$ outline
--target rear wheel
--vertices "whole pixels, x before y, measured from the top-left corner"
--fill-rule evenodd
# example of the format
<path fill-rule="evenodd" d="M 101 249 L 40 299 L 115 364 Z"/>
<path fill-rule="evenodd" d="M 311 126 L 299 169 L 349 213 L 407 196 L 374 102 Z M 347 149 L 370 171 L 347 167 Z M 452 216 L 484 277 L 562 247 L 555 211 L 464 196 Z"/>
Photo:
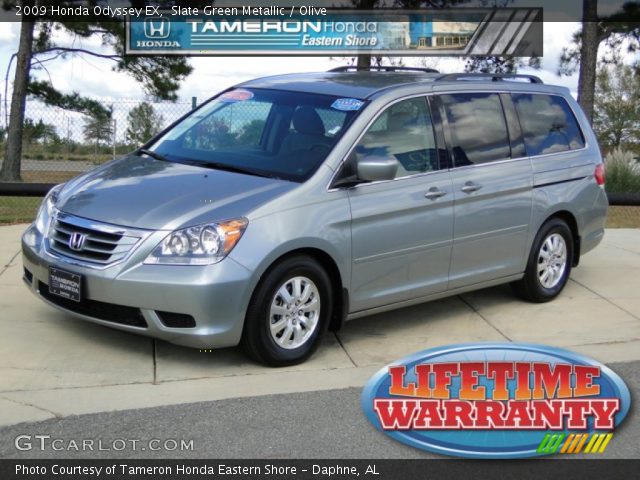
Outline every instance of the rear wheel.
<path fill-rule="evenodd" d="M 296 256 L 284 260 L 269 271 L 262 280 L 254 293 L 247 312 L 242 341 L 242 345 L 248 355 L 259 362 L 274 366 L 284 366 L 303 362 L 315 351 L 328 325 L 332 304 L 330 281 L 329 277 L 322 267 L 312 258 L 305 256 Z"/>
<path fill-rule="evenodd" d="M 532 247 L 523 279 L 512 284 L 513 288 L 517 295 L 526 300 L 538 303 L 546 302 L 555 298 L 564 288 L 568 280 L 571 269 L 574 249 L 572 232 L 563 220 L 555 218 L 548 221 L 542 226 L 535 239 Z"/>

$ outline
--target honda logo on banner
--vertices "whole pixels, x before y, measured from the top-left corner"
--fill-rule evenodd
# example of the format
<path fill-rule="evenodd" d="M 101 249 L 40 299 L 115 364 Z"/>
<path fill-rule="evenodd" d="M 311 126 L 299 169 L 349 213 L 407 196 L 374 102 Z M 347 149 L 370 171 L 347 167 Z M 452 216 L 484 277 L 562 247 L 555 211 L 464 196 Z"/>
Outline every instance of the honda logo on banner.
<path fill-rule="evenodd" d="M 87 236 L 81 233 L 75 232 L 71 234 L 71 235 L 68 241 L 68 245 L 71 250 L 78 251 L 82 250 Z"/>
<path fill-rule="evenodd" d="M 169 37 L 171 28 L 170 20 L 160 17 L 147 17 L 144 22 L 144 33 L 147 38 L 152 39 L 165 39 Z"/>

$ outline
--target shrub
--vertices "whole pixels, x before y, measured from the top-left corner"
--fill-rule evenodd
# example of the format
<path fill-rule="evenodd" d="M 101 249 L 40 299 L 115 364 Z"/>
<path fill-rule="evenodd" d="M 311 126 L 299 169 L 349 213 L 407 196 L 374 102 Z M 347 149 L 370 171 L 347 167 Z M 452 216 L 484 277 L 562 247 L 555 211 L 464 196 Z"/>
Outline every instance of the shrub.
<path fill-rule="evenodd" d="M 605 159 L 606 179 L 606 188 L 608 192 L 623 193 L 640 193 L 640 165 L 631 152 L 625 151 L 618 148 L 610 152 Z"/>

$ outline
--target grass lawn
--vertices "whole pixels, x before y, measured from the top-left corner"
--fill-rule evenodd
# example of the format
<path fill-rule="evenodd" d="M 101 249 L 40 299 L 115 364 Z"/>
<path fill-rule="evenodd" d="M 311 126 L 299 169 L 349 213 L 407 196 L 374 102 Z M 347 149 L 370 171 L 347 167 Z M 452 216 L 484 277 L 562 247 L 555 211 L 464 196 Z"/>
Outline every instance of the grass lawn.
<path fill-rule="evenodd" d="M 31 222 L 35 216 L 42 199 L 34 197 L 6 197 L 2 196 L 0 199 L 0 224 L 20 223 Z M 40 182 L 57 184 L 58 183 L 63 183 L 81 174 L 82 172 L 41 171 L 28 171 L 22 173 L 22 177 L 25 182 L 36 183 Z"/>
<path fill-rule="evenodd" d="M 42 199 L 33 197 L 18 197 L 4 196 L 0 198 L 0 224 L 25 223 L 31 222 L 35 216 Z"/>

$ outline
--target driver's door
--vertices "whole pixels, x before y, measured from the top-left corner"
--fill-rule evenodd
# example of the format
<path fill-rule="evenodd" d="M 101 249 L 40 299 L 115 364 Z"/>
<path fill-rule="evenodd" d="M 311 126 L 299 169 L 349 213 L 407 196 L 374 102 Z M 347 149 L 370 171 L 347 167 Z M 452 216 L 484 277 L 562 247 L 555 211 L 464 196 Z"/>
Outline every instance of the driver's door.
<path fill-rule="evenodd" d="M 452 244 L 453 216 L 453 195 L 449 170 L 439 170 L 436 143 L 428 104 L 424 96 L 401 101 L 390 106 L 373 123 L 355 148 L 356 156 L 393 156 L 400 164 L 395 180 L 359 184 L 348 191 L 352 217 L 352 253 L 353 263 L 350 296 L 352 313 L 446 290 Z"/>

